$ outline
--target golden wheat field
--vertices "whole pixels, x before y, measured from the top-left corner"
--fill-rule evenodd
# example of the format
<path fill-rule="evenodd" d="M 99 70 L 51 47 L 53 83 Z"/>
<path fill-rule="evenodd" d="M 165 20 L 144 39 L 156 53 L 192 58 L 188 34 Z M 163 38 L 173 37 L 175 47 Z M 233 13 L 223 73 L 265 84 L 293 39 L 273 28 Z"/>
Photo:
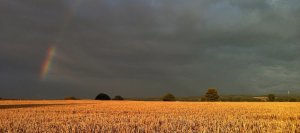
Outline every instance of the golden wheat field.
<path fill-rule="evenodd" d="M 280 133 L 291 133 L 300 132 L 300 103 L 272 103 L 262 102 L 258 103 L 242 102 L 237 103 L 213 102 L 153 102 L 131 101 L 94 101 L 90 100 L 70 101 L 0 101 L 0 133 L 33 133 L 37 132 L 56 133 L 74 133 L 113 132 L 191 132 L 216 133 L 225 133 L 229 132 L 238 133 L 257 133 L 261 132 Z"/>

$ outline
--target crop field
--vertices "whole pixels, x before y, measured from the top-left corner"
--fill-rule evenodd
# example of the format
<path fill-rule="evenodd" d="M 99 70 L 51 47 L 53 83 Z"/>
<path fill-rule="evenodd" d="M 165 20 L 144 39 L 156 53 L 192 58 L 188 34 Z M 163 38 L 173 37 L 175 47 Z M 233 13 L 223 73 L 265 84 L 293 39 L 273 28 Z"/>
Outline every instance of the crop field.
<path fill-rule="evenodd" d="M 154 102 L 132 101 L 94 101 L 90 100 L 58 101 L 44 101 L 0 101 L 0 133 L 29 133 L 42 132 L 53 133 L 84 132 L 88 133 L 93 132 L 180 132 L 226 133 L 228 132 L 239 133 L 258 133 L 262 132 L 277 133 L 300 133 L 300 103 L 259 102 L 203 102 Z"/>

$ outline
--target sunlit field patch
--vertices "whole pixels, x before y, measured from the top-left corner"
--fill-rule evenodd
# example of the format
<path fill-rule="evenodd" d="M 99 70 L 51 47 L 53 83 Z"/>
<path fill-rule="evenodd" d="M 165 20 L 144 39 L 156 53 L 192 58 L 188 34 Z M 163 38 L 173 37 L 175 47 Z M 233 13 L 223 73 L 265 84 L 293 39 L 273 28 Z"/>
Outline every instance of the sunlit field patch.
<path fill-rule="evenodd" d="M 205 132 L 209 133 L 214 132 L 247 132 L 251 133 L 264 132 L 285 132 L 300 132 L 300 103 L 288 103 L 266 102 L 253 103 L 241 102 L 234 103 L 216 102 L 153 102 L 131 101 L 103 101 L 80 100 L 76 101 L 0 101 L 0 133 L 11 132 L 24 132 L 28 133 L 43 132 L 134 132 Z"/>

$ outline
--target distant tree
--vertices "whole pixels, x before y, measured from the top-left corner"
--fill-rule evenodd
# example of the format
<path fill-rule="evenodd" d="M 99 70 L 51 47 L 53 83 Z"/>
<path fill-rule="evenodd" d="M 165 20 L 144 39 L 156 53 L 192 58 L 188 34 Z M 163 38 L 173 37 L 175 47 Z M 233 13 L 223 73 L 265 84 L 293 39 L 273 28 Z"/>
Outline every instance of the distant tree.
<path fill-rule="evenodd" d="M 78 100 L 78 98 L 71 96 L 67 96 L 69 97 L 65 97 L 64 100 Z"/>
<path fill-rule="evenodd" d="M 101 93 L 97 95 L 95 99 L 96 100 L 111 100 L 111 99 L 107 94 Z"/>
<path fill-rule="evenodd" d="M 289 102 L 297 102 L 297 99 L 295 98 L 291 98 L 290 97 Z"/>
<path fill-rule="evenodd" d="M 269 94 L 268 97 L 268 101 L 275 101 L 275 95 L 273 94 Z"/>
<path fill-rule="evenodd" d="M 163 101 L 176 101 L 176 100 L 175 96 L 170 93 L 167 93 L 165 96 L 164 94 Z"/>
<path fill-rule="evenodd" d="M 113 100 L 123 100 L 125 99 L 121 96 L 118 95 L 114 97 Z"/>
<path fill-rule="evenodd" d="M 276 101 L 280 102 L 284 102 L 286 100 L 283 98 L 278 97 L 277 99 L 276 97 Z"/>
<path fill-rule="evenodd" d="M 200 97 L 200 101 L 206 101 L 206 98 L 204 97 Z"/>
<path fill-rule="evenodd" d="M 209 88 L 206 93 L 205 96 L 206 100 L 209 101 L 218 101 L 219 99 L 219 95 L 217 89 L 213 88 Z"/>

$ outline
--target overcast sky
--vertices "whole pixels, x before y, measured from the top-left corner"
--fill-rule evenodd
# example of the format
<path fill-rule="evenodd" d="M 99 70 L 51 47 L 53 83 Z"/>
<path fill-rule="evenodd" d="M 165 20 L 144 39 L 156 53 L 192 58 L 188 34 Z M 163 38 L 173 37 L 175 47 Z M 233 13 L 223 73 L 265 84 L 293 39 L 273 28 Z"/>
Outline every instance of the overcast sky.
<path fill-rule="evenodd" d="M 300 1 L 296 0 L 0 0 L 0 97 L 19 98 L 61 98 L 65 96 L 75 96 L 85 98 L 94 98 L 98 93 L 103 92 L 112 96 L 117 95 L 128 97 L 160 96 L 170 92 L 177 96 L 193 96 L 202 95 L 208 87 L 218 87 L 220 94 L 258 94 L 279 93 L 286 94 L 288 90 L 299 93 L 300 85 Z M 40 79 L 42 65 L 46 58 L 48 47 L 55 47 L 56 51 L 46 78 Z"/>

